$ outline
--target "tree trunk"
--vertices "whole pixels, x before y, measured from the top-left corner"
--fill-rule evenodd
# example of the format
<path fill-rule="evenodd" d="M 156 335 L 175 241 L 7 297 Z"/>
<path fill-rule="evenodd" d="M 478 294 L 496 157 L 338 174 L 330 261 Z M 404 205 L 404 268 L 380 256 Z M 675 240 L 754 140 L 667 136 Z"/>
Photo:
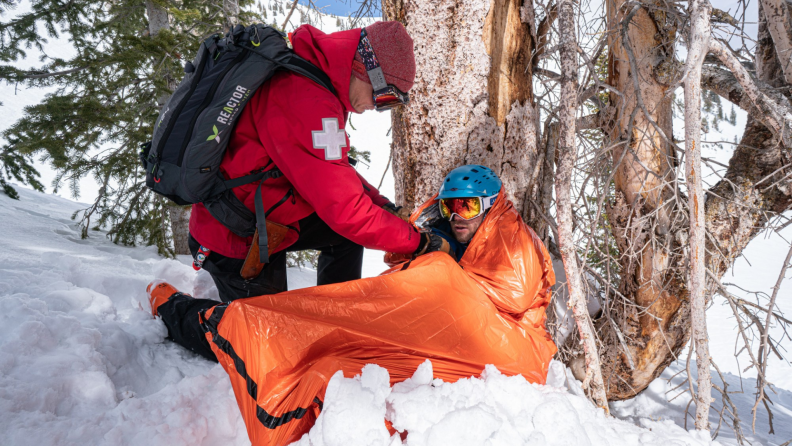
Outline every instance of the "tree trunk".
<path fill-rule="evenodd" d="M 705 249 L 706 232 L 701 166 L 701 82 L 703 62 L 708 50 L 711 32 L 710 23 L 711 6 L 707 0 L 693 0 L 690 4 L 690 29 L 688 39 L 687 75 L 684 81 L 685 125 L 685 169 L 688 194 L 689 228 L 689 265 L 688 282 L 691 310 L 692 340 L 695 348 L 697 365 L 697 380 L 695 425 L 697 429 L 709 431 L 709 413 L 711 401 L 711 382 L 709 350 L 706 318 L 707 282 L 706 278 Z M 691 375 L 688 381 L 692 383 Z"/>
<path fill-rule="evenodd" d="M 225 31 L 227 32 L 237 24 L 239 23 L 239 17 L 240 11 L 239 4 L 238 0 L 222 0 L 223 8 L 225 19 Z"/>
<path fill-rule="evenodd" d="M 611 299 L 610 317 L 618 326 L 627 342 L 627 353 L 620 346 L 618 334 L 611 323 L 603 318 L 599 325 L 603 348 L 603 373 L 610 400 L 630 398 L 645 388 L 674 358 L 687 341 L 690 329 L 686 296 L 669 290 L 684 290 L 684 284 L 671 267 L 681 261 L 672 226 L 676 212 L 674 184 L 676 161 L 672 145 L 671 99 L 667 91 L 675 76 L 673 37 L 676 31 L 659 10 L 640 4 L 625 5 L 624 0 L 614 0 L 607 3 L 607 16 L 609 31 L 609 83 L 622 94 L 610 94 L 610 102 L 616 111 L 612 129 L 607 129 L 607 144 L 611 151 L 615 172 L 614 179 L 616 194 L 608 210 L 609 217 L 620 254 L 620 275 L 619 292 L 624 298 Z"/>
<path fill-rule="evenodd" d="M 761 6 L 764 13 L 766 30 L 771 37 L 775 47 L 775 51 L 779 64 L 779 68 L 783 75 L 784 79 L 787 84 L 792 84 L 792 15 L 791 17 L 788 3 L 784 0 L 761 0 Z"/>
<path fill-rule="evenodd" d="M 189 227 L 188 229 L 191 210 L 190 206 L 180 206 L 168 201 L 168 213 L 170 218 L 170 222 L 175 254 L 180 255 L 190 255 L 188 243 Z M 149 33 L 152 37 L 162 30 L 170 29 L 168 12 L 150 0 L 146 2 L 146 10 L 149 23 Z M 177 87 L 178 83 L 170 74 L 165 74 L 168 78 L 168 87 L 171 92 Z M 158 104 L 160 108 L 164 105 L 170 94 L 165 94 L 158 98 Z"/>
<path fill-rule="evenodd" d="M 393 138 L 393 163 L 397 203 L 412 209 L 438 191 L 443 178 L 451 169 L 464 164 L 481 164 L 493 169 L 504 183 L 504 190 L 530 224 L 539 218 L 530 202 L 539 196 L 537 183 L 543 164 L 543 156 L 537 149 L 537 114 L 532 95 L 530 58 L 533 45 L 533 4 L 528 0 L 493 0 L 489 3 L 478 0 L 383 0 L 383 11 L 385 19 L 402 21 L 414 40 L 417 71 L 415 86 L 410 92 L 410 106 L 392 112 Z"/>
<path fill-rule="evenodd" d="M 577 250 L 573 234 L 573 215 L 571 193 L 573 174 L 577 156 L 577 146 L 575 142 L 578 76 L 577 45 L 575 34 L 575 15 L 572 0 L 560 0 L 558 7 L 560 49 L 561 87 L 559 110 L 558 164 L 557 170 L 556 185 L 558 233 L 558 242 L 564 265 L 569 296 L 568 305 L 572 310 L 584 351 L 586 367 L 586 374 L 583 383 L 583 388 L 594 402 L 607 413 L 609 412 L 602 374 L 595 330 L 588 311 L 586 295 L 584 291 L 581 270 L 578 263 Z"/>
<path fill-rule="evenodd" d="M 689 237 L 675 198 L 682 198 L 671 175 L 677 164 L 671 144 L 670 102 L 662 99 L 678 72 L 668 43 L 675 37 L 676 30 L 666 24 L 664 13 L 645 4 L 625 9 L 621 1 L 608 3 L 608 18 L 611 31 L 609 73 L 611 84 L 624 95 L 611 94 L 611 100 L 617 112 L 609 143 L 613 144 L 616 196 L 608 212 L 621 256 L 620 298 L 610 312 L 627 339 L 627 351 L 620 349 L 615 330 L 604 321 L 599 326 L 603 349 L 604 374 L 610 400 L 630 398 L 647 387 L 678 355 L 690 338 L 690 293 L 681 268 L 685 263 L 681 253 Z M 724 179 L 709 190 L 704 208 L 707 232 L 706 261 L 709 277 L 719 280 L 752 238 L 765 227 L 771 214 L 789 209 L 792 184 L 786 176 L 790 159 L 786 141 L 788 124 L 775 104 L 753 91 L 744 90 L 734 97 L 752 96 L 752 106 L 758 109 L 769 107 L 761 116 L 750 115 L 742 140 L 735 150 Z M 775 87 L 784 85 L 784 77 L 760 4 L 760 26 L 757 53 L 757 78 Z M 715 42 L 709 46 L 726 50 Z M 646 119 L 647 114 L 655 120 L 655 125 Z M 772 125 L 775 134 L 763 125 Z M 631 368 L 627 355 L 635 361 Z M 739 80 L 741 74 L 732 69 Z M 622 21 L 630 19 L 628 26 Z"/>
<path fill-rule="evenodd" d="M 648 386 L 675 359 L 691 337 L 691 310 L 686 255 L 689 233 L 683 195 L 676 183 L 678 164 L 672 131 L 670 86 L 679 80 L 680 66 L 674 56 L 674 43 L 678 37 L 673 13 L 654 2 L 607 1 L 608 77 L 613 90 L 609 97 L 605 147 L 613 165 L 614 196 L 608 201 L 607 216 L 619 253 L 618 289 L 608 297 L 607 316 L 596 322 L 600 336 L 604 386 L 609 400 L 631 398 Z M 505 192 L 532 227 L 545 227 L 540 213 L 553 191 L 541 183 L 552 178 L 552 149 L 556 147 L 567 165 L 572 143 L 562 141 L 561 129 L 548 133 L 546 148 L 538 150 L 538 114 L 531 87 L 532 69 L 530 62 L 537 40 L 532 3 L 521 0 L 440 0 L 429 2 L 414 0 L 383 0 L 384 18 L 403 21 L 415 42 L 417 76 L 410 106 L 393 112 L 393 164 L 398 203 L 412 208 L 438 191 L 443 175 L 460 164 L 473 163 L 487 165 L 502 177 Z M 704 207 L 707 232 L 705 259 L 709 277 L 718 280 L 754 236 L 766 226 L 770 216 L 792 206 L 792 178 L 788 178 L 792 140 L 792 112 L 784 91 L 765 88 L 787 86 L 760 2 L 757 77 L 765 83 L 752 91 L 745 81 L 751 75 L 730 69 L 734 82 L 716 85 L 752 111 L 741 144 L 737 146 L 724 180 L 709 190 Z M 693 210 L 697 199 L 700 219 L 702 196 L 691 196 Z M 724 74 L 708 70 L 706 80 Z M 562 181 L 557 192 L 567 189 Z"/>

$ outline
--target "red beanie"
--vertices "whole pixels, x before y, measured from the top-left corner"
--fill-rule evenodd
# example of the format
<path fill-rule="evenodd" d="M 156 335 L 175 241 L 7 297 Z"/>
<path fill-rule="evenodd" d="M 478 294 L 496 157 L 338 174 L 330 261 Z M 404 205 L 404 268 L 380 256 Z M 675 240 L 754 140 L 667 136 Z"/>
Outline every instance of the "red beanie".
<path fill-rule="evenodd" d="M 395 86 L 402 92 L 406 92 L 412 88 L 416 72 L 412 38 L 408 35 L 403 25 L 396 21 L 381 21 L 365 27 L 367 35 L 379 63 L 384 73 L 386 82 Z M 352 66 L 354 75 L 359 79 L 367 83 L 371 83 L 366 72 L 362 57 L 356 50 Z"/>

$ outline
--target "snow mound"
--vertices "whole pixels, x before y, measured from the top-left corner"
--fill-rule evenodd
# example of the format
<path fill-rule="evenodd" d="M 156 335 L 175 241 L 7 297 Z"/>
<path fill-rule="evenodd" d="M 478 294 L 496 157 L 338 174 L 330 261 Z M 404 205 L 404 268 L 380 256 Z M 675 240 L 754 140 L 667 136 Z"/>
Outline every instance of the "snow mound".
<path fill-rule="evenodd" d="M 531 384 L 521 376 L 504 376 L 493 366 L 487 366 L 481 378 L 470 378 L 448 383 L 432 378 L 432 364 L 427 359 L 409 379 L 390 388 L 388 371 L 376 365 L 367 365 L 357 377 L 346 379 L 340 372 L 335 374 L 328 385 L 323 410 L 314 427 L 292 446 L 339 446 L 343 445 L 368 446 L 467 446 L 485 446 L 638 445 L 676 446 L 717 445 L 707 434 L 694 431 L 688 432 L 670 421 L 641 420 L 641 427 L 607 416 L 585 398 L 563 365 L 553 361 L 547 386 Z M 383 415 L 399 433 L 390 436 Z"/>
<path fill-rule="evenodd" d="M 174 260 L 160 258 L 153 247 L 125 247 L 112 244 L 100 230 L 83 240 L 70 215 L 87 205 L 21 188 L 18 202 L 0 193 L 0 430 L 1 445 L 140 445 L 241 446 L 250 444 L 228 377 L 222 368 L 168 341 L 163 323 L 150 315 L 144 288 L 153 279 L 162 279 L 198 297 L 217 299 L 217 290 L 206 271 L 193 272 L 188 256 Z M 679 382 L 657 382 L 632 401 L 612 404 L 612 412 L 636 424 L 605 417 L 584 398 L 578 384 L 561 363 L 552 362 L 547 386 L 530 385 L 521 377 L 506 377 L 490 366 L 481 377 L 446 383 L 434 379 L 430 362 L 420 366 L 411 379 L 390 387 L 387 370 L 370 364 L 357 378 L 345 379 L 338 373 L 328 385 L 324 409 L 313 429 L 299 441 L 299 446 L 338 445 L 558 445 L 709 445 L 707 437 L 682 429 L 687 401 L 679 397 L 669 404 L 667 392 Z M 767 427 L 751 436 L 752 444 L 782 444 L 790 438 L 792 392 L 779 389 L 773 396 L 777 436 L 766 435 Z M 746 394 L 731 395 L 744 415 L 751 413 L 753 383 L 730 375 L 729 390 L 745 387 Z M 289 284 L 294 288 L 315 284 L 315 271 L 289 269 Z M 367 251 L 364 269 L 369 276 L 383 270 L 381 253 Z M 736 445 L 724 427 L 718 441 Z M 404 435 L 390 435 L 385 419 Z M 665 380 L 676 375 L 678 369 L 664 371 Z"/>
<path fill-rule="evenodd" d="M 160 258 L 153 247 L 125 247 L 112 244 L 101 231 L 91 233 L 91 237 L 83 240 L 70 214 L 87 206 L 61 198 L 19 187 L 20 201 L 13 200 L 0 192 L 0 433 L 1 445 L 250 445 L 228 376 L 220 366 L 203 359 L 165 339 L 167 331 L 161 320 L 151 318 L 145 288 L 155 278 L 166 280 L 182 290 L 201 297 L 218 299 L 216 287 L 206 271 L 193 272 L 188 255 L 176 260 Z M 306 283 L 316 272 L 291 269 L 288 276 L 295 282 Z"/>

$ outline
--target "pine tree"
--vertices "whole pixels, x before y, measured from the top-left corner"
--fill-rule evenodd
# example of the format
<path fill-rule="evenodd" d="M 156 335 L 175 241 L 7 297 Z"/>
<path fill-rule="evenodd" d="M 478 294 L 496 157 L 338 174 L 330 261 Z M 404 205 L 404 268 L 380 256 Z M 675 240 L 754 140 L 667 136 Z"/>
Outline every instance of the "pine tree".
<path fill-rule="evenodd" d="M 43 190 L 31 161 L 33 155 L 45 160 L 58 172 L 53 187 L 57 190 L 66 184 L 77 197 L 80 178 L 91 175 L 101 186 L 98 197 L 81 215 L 82 236 L 87 236 L 89 229 L 110 228 L 109 235 L 114 242 L 131 245 L 143 242 L 148 245 L 156 245 L 161 253 L 172 253 L 167 202 L 146 188 L 137 155 L 138 147 L 150 138 L 162 98 L 168 96 L 186 61 L 192 59 L 203 37 L 228 27 L 226 3 L 212 0 L 190 0 L 174 3 L 163 0 L 122 0 L 110 3 L 81 0 L 31 0 L 31 11 L 0 23 L 0 79 L 32 87 L 57 87 L 56 92 L 49 95 L 39 104 L 26 108 L 24 117 L 3 133 L 5 142 L 0 148 L 0 187 L 11 196 L 16 195 L 7 180 L 12 178 Z M 153 35 L 149 32 L 147 6 L 153 5 L 167 12 L 169 26 Z M 75 45 L 76 55 L 72 57 L 46 53 L 46 40 L 68 38 Z M 30 71 L 17 67 L 27 56 L 26 48 L 35 48 L 43 53 L 41 66 Z M 238 14 L 240 23 L 260 21 L 260 15 L 243 11 Z M 0 11 L 13 6 L 13 0 L 0 0 Z M 239 7 L 253 4 L 253 0 L 240 0 Z"/>
<path fill-rule="evenodd" d="M 23 183 L 30 185 L 36 190 L 43 191 L 44 187 L 36 178 L 40 175 L 31 163 L 31 156 L 20 153 L 9 148 L 4 148 L 0 154 L 0 187 L 5 194 L 14 199 L 19 199 L 18 192 L 8 183 L 8 180 L 15 179 Z"/>

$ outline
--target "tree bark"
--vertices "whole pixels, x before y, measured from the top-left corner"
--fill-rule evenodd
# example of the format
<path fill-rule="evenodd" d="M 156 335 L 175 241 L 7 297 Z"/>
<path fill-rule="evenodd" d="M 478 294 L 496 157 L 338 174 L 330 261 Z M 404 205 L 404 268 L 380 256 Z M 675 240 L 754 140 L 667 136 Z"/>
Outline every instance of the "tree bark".
<path fill-rule="evenodd" d="M 746 71 L 744 72 L 736 58 L 730 58 L 724 47 L 718 42 L 711 41 L 709 50 L 713 55 L 722 53 L 725 61 L 724 66 L 733 68 L 727 69 L 711 66 L 704 66 L 702 70 L 702 88 L 713 92 L 728 100 L 742 109 L 760 119 L 766 125 L 770 125 L 768 117 L 783 121 L 783 111 L 790 109 L 789 100 L 771 86 L 752 76 Z M 747 93 L 743 86 L 747 80 L 749 84 Z M 740 73 L 740 80 L 735 75 L 735 67 Z"/>
<path fill-rule="evenodd" d="M 789 6 L 785 0 L 761 0 L 760 2 L 764 13 L 767 30 L 771 37 L 775 47 L 775 51 L 779 61 L 779 67 L 787 84 L 792 84 L 792 16 L 790 13 Z"/>
<path fill-rule="evenodd" d="M 533 47 L 532 32 L 533 4 L 528 0 L 493 0 L 489 3 L 476 0 L 384 0 L 383 6 L 384 19 L 403 21 L 414 42 L 417 72 L 409 106 L 392 112 L 393 138 L 393 163 L 397 203 L 412 208 L 437 192 L 445 175 L 455 167 L 465 164 L 480 164 L 492 168 L 504 183 L 504 191 L 530 224 L 540 218 L 528 199 L 535 200 L 539 194 L 536 180 L 541 173 L 543 152 L 538 151 L 537 112 L 533 102 L 530 59 Z"/>
<path fill-rule="evenodd" d="M 222 0 L 223 8 L 225 19 L 225 30 L 228 31 L 232 28 L 239 23 L 239 17 L 240 11 L 239 4 L 238 0 Z"/>
<path fill-rule="evenodd" d="M 688 39 L 688 53 L 684 86 L 685 120 L 685 170 L 688 193 L 689 235 L 688 257 L 689 261 L 688 284 L 691 309 L 692 341 L 695 347 L 697 366 L 697 378 L 695 427 L 699 430 L 709 431 L 709 415 L 712 387 L 710 369 L 710 361 L 706 317 L 706 299 L 707 301 L 705 255 L 706 229 L 704 208 L 705 198 L 702 184 L 701 161 L 701 82 L 703 62 L 708 50 L 711 32 L 709 20 L 711 8 L 707 0 L 692 0 L 690 4 L 690 27 Z M 688 383 L 693 383 L 690 375 Z"/>
<path fill-rule="evenodd" d="M 603 345 L 603 371 L 610 400 L 630 398 L 647 387 L 678 354 L 690 338 L 690 290 L 678 265 L 684 265 L 683 251 L 689 235 L 680 218 L 676 197 L 681 195 L 670 176 L 677 163 L 671 146 L 670 111 L 663 99 L 668 87 L 677 77 L 673 55 L 665 44 L 677 31 L 663 20 L 664 15 L 646 3 L 625 11 L 619 0 L 608 4 L 608 18 L 612 38 L 609 65 L 610 82 L 623 96 L 612 94 L 611 101 L 618 111 L 609 141 L 613 146 L 616 196 L 608 212 L 621 255 L 620 292 L 627 299 L 619 300 L 610 313 L 627 339 L 627 348 L 636 365 L 631 367 L 616 338 L 617 334 L 604 320 L 598 324 Z M 713 278 L 720 279 L 752 238 L 765 227 L 771 215 L 789 209 L 792 183 L 788 177 L 790 160 L 787 141 L 789 114 L 785 105 L 751 84 L 751 76 L 730 53 L 720 51 L 714 39 L 709 46 L 722 61 L 730 60 L 728 67 L 753 107 L 769 113 L 751 113 L 742 140 L 735 150 L 724 179 L 708 191 L 704 210 L 707 230 L 705 265 Z M 785 85 L 783 73 L 760 6 L 760 22 L 756 67 L 759 80 L 775 88 Z M 648 122 L 646 116 L 652 116 L 655 123 Z"/>
<path fill-rule="evenodd" d="M 761 82 L 757 83 L 754 78 L 731 52 L 720 42 L 713 40 L 709 46 L 709 51 L 721 61 L 731 72 L 741 87 L 743 93 L 751 103 L 753 109 L 759 111 L 754 116 L 766 125 L 770 131 L 774 133 L 784 145 L 788 147 L 792 146 L 792 110 L 787 99 L 778 93 L 765 94 L 760 87 Z"/>
<path fill-rule="evenodd" d="M 610 102 L 617 112 L 612 127 L 605 129 L 614 167 L 615 196 L 607 210 L 620 254 L 620 275 L 619 292 L 626 299 L 612 299 L 611 318 L 625 338 L 631 363 L 620 345 L 618 331 L 604 318 L 598 324 L 603 345 L 603 372 L 609 400 L 630 398 L 645 388 L 674 358 L 687 341 L 689 334 L 688 308 L 685 304 L 687 296 L 669 291 L 685 287 L 671 267 L 680 261 L 672 226 L 675 221 L 674 184 L 676 161 L 672 145 L 671 98 L 667 95 L 669 86 L 676 79 L 676 63 L 673 50 L 673 37 L 676 32 L 672 21 L 649 3 L 632 3 L 627 7 L 624 0 L 612 0 L 607 3 L 607 16 L 609 32 L 609 82 L 620 94 L 610 93 Z"/>
<path fill-rule="evenodd" d="M 178 255 L 190 255 L 188 243 L 189 231 L 189 222 L 191 211 L 190 206 L 179 206 L 172 202 L 168 201 L 168 212 L 170 219 L 170 224 L 174 247 L 174 253 Z M 160 7 L 150 0 L 146 1 L 146 10 L 149 23 L 149 35 L 154 36 L 162 30 L 166 30 L 170 29 L 169 19 L 167 10 Z M 176 80 L 169 74 L 165 74 L 168 78 L 168 87 L 171 92 L 176 88 L 177 84 Z M 168 98 L 169 94 L 164 94 L 158 100 L 158 104 L 160 108 L 164 105 Z"/>
<path fill-rule="evenodd" d="M 578 72 L 574 7 L 571 0 L 559 0 L 558 7 L 560 49 L 561 87 L 559 114 L 558 163 L 556 175 L 556 200 L 559 250 L 562 256 L 567 280 L 569 299 L 567 304 L 572 310 L 584 351 L 586 367 L 586 375 L 583 381 L 583 387 L 597 406 L 609 413 L 599 356 L 596 333 L 588 311 L 586 295 L 583 288 L 581 269 L 578 264 L 577 251 L 573 234 L 573 215 L 571 194 L 572 178 L 577 156 L 577 147 L 575 139 L 576 123 Z"/>

